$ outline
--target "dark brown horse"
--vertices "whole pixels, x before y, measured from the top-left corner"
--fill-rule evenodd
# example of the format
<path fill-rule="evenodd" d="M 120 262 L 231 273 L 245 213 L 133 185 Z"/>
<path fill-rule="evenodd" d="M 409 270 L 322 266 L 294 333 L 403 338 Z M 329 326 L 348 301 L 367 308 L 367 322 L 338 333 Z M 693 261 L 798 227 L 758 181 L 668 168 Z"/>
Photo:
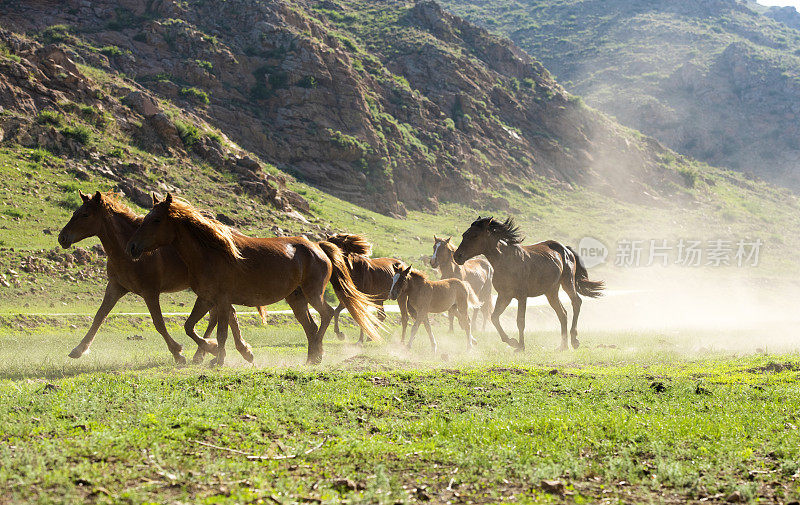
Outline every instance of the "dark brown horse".
<path fill-rule="evenodd" d="M 558 316 L 561 326 L 562 341 L 560 349 L 567 349 L 567 312 L 558 298 L 559 286 L 564 289 L 571 301 L 573 309 L 572 327 L 570 332 L 573 349 L 579 346 L 577 335 L 577 322 L 582 301 L 579 295 L 595 298 L 600 297 L 605 283 L 588 279 L 588 272 L 580 259 L 572 249 L 555 241 L 548 241 L 526 246 L 521 245 L 523 238 L 511 217 L 503 222 L 490 218 L 479 218 L 463 233 L 462 241 L 454 254 L 455 261 L 461 265 L 470 258 L 483 254 L 494 267 L 493 285 L 499 295 L 491 318 L 503 341 L 521 351 L 525 348 L 524 335 L 526 304 L 527 298 L 544 295 Z M 519 333 L 519 341 L 508 338 L 500 323 L 500 317 L 513 298 L 518 300 L 517 324 Z"/>
<path fill-rule="evenodd" d="M 398 259 L 392 258 L 371 258 L 372 246 L 363 236 L 350 234 L 337 234 L 327 238 L 327 241 L 337 245 L 345 255 L 345 260 L 349 268 L 351 277 L 358 290 L 371 297 L 373 302 L 378 306 L 378 319 L 382 322 L 387 318 L 382 304 L 389 298 L 389 292 L 395 272 L 395 267 L 405 268 L 405 263 Z M 340 303 L 335 309 L 334 320 L 334 331 L 339 339 L 344 339 L 344 335 L 340 332 L 338 322 L 340 312 L 344 309 L 344 305 Z M 362 328 L 358 344 L 363 343 L 364 333 Z"/>
<path fill-rule="evenodd" d="M 108 282 L 103 300 L 85 337 L 68 355 L 76 359 L 87 353 L 99 328 L 118 301 L 128 292 L 133 292 L 143 298 L 150 312 L 156 329 L 163 337 L 176 362 L 182 364 L 185 360 L 181 353 L 183 347 L 171 337 L 165 327 L 159 301 L 160 293 L 181 291 L 189 288 L 188 270 L 173 247 L 167 247 L 146 256 L 135 262 L 124 252 L 125 245 L 141 223 L 143 218 L 117 199 L 113 193 L 102 194 L 98 190 L 93 197 L 80 193 L 82 204 L 75 212 L 58 236 L 59 244 L 65 249 L 78 242 L 93 236 L 99 238 L 108 257 L 107 266 Z M 216 324 L 216 318 L 212 317 L 203 339 L 197 335 L 192 327 L 186 326 L 186 332 L 199 346 L 194 358 L 195 362 L 201 361 L 205 352 L 216 352 L 216 341 L 207 339 Z M 234 318 L 232 330 L 238 334 L 239 329 Z"/>
<path fill-rule="evenodd" d="M 402 268 L 398 266 L 394 268 L 395 273 L 390 290 L 390 297 L 397 300 L 400 306 L 402 326 L 402 342 L 405 342 L 405 335 L 408 318 L 408 306 L 412 304 L 416 312 L 413 316 L 415 320 L 407 346 L 411 348 L 420 324 L 424 323 L 434 354 L 437 350 L 437 343 L 431 329 L 428 314 L 449 311 L 454 311 L 462 328 L 466 333 L 468 346 L 472 348 L 477 342 L 472 335 L 468 308 L 480 306 L 480 302 L 477 298 L 469 283 L 458 279 L 446 279 L 435 281 L 430 281 L 423 272 L 408 267 Z"/>
<path fill-rule="evenodd" d="M 478 313 L 483 312 L 483 330 L 490 317 L 492 310 L 492 288 L 493 266 L 484 258 L 470 258 L 462 266 L 454 261 L 453 256 L 456 248 L 451 242 L 451 236 L 443 240 L 434 235 L 433 255 L 430 262 L 431 266 L 440 270 L 442 279 L 454 278 L 468 282 L 476 294 L 482 305 L 474 310 L 472 321 L 472 328 L 476 324 Z M 455 313 L 452 309 L 449 313 L 449 330 L 453 332 L 453 321 Z"/>
<path fill-rule="evenodd" d="M 231 229 L 205 216 L 187 202 L 175 199 L 169 193 L 164 200 L 155 204 L 129 241 L 125 251 L 133 258 L 139 258 L 143 253 L 172 244 L 188 268 L 190 285 L 199 297 L 186 324 L 200 318 L 205 311 L 213 308 L 218 318 L 216 364 L 224 364 L 228 320 L 232 304 L 251 306 L 269 305 L 285 298 L 305 331 L 308 341 L 308 363 L 320 363 L 323 352 L 322 339 L 335 310 L 323 299 L 325 285 L 330 281 L 337 295 L 349 312 L 370 338 L 377 338 L 379 323 L 367 308 L 375 305 L 354 286 L 340 249 L 329 242 L 314 243 L 303 237 L 253 238 L 233 233 Z M 311 320 L 308 303 L 319 312 L 321 320 L 319 327 Z"/>

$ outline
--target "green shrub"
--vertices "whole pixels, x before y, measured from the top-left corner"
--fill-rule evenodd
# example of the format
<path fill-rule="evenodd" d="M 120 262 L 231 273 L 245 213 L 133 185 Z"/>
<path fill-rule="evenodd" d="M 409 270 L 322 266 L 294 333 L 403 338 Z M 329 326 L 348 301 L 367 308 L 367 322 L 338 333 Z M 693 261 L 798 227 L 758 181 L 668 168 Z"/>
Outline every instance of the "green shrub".
<path fill-rule="evenodd" d="M 109 156 L 121 159 L 125 157 L 125 152 L 122 148 L 118 147 L 116 147 L 109 152 Z"/>
<path fill-rule="evenodd" d="M 111 45 L 100 48 L 99 52 L 104 55 L 108 57 L 115 57 L 120 56 L 124 53 L 119 47 Z"/>
<path fill-rule="evenodd" d="M 211 62 L 204 60 L 194 60 L 194 61 L 197 65 L 199 67 L 205 70 L 210 73 L 213 71 L 213 65 Z"/>
<path fill-rule="evenodd" d="M 47 158 L 51 154 L 46 149 L 42 148 L 35 148 L 30 153 L 30 159 L 38 163 L 42 161 Z"/>
<path fill-rule="evenodd" d="M 89 127 L 82 125 L 77 125 L 73 126 L 69 125 L 61 129 L 61 131 L 64 135 L 73 139 L 80 143 L 86 145 L 91 139 L 92 133 Z"/>
<path fill-rule="evenodd" d="M 194 87 L 183 87 L 180 91 L 180 95 L 185 97 L 197 103 L 207 104 L 211 103 L 208 94 L 204 91 Z"/>
<path fill-rule="evenodd" d="M 50 110 L 43 110 L 38 114 L 37 118 L 37 122 L 41 124 L 49 124 L 55 126 L 60 126 L 63 122 L 64 118 L 62 114 L 56 111 Z"/>
<path fill-rule="evenodd" d="M 198 142 L 200 138 L 200 131 L 195 125 L 181 120 L 176 120 L 175 125 L 180 138 L 187 147 L 190 147 Z"/>
<path fill-rule="evenodd" d="M 444 121 L 445 127 L 450 131 L 454 131 L 455 129 L 455 122 L 450 118 L 446 118 Z"/>
<path fill-rule="evenodd" d="M 21 61 L 21 57 L 17 55 L 12 53 L 10 49 L 6 44 L 0 43 L 0 56 L 10 59 L 18 63 Z"/>
<path fill-rule="evenodd" d="M 43 30 L 40 37 L 43 42 L 47 44 L 55 44 L 71 40 L 70 29 L 69 25 L 60 24 L 53 25 Z"/>

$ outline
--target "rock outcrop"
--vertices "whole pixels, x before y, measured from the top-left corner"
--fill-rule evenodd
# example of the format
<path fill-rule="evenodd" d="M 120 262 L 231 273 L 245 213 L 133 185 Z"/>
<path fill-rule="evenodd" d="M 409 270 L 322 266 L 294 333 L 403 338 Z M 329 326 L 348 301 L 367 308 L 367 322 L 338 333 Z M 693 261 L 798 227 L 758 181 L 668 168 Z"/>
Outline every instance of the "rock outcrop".
<path fill-rule="evenodd" d="M 139 144 L 158 155 L 184 151 L 200 157 L 213 166 L 236 173 L 246 192 L 262 195 L 278 208 L 303 210 L 307 206 L 299 195 L 291 195 L 281 181 L 265 175 L 228 145 L 237 145 L 288 173 L 333 194 L 384 213 L 402 215 L 409 209 L 435 210 L 440 201 L 468 202 L 478 208 L 508 208 L 508 201 L 496 195 L 513 182 L 545 177 L 561 183 L 595 187 L 617 198 L 651 200 L 669 196 L 683 178 L 660 163 L 666 149 L 645 141 L 569 96 L 539 63 L 509 42 L 442 10 L 438 3 L 353 0 L 327 2 L 228 0 L 222 10 L 217 2 L 160 0 L 67 0 L 61 3 L 17 2 L 3 4 L 0 26 L 36 35 L 41 43 L 52 43 L 36 50 L 36 42 L 11 42 L 13 54 L 47 52 L 32 66 L 67 76 L 62 82 L 41 81 L 42 88 L 32 93 L 18 80 L 11 91 L 0 88 L 0 104 L 31 115 L 49 107 L 57 109 L 62 98 L 85 104 L 101 104 Z M 130 77 L 136 82 L 113 97 L 93 100 L 91 87 L 78 91 L 85 80 L 73 61 Z M 1 60 L 2 76 L 27 76 L 25 64 Z M 224 142 L 209 134 L 193 138 L 186 121 L 224 133 Z"/>

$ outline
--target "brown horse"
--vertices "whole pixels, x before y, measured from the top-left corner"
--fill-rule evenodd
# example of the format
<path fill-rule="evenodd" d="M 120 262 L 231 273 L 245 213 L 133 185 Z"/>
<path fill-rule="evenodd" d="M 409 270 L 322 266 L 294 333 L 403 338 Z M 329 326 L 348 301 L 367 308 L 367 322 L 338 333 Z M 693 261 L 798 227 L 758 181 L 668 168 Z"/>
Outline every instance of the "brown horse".
<path fill-rule="evenodd" d="M 558 296 L 559 286 L 564 289 L 571 301 L 573 309 L 572 327 L 570 332 L 573 349 L 579 346 L 577 335 L 577 322 L 582 301 L 579 295 L 595 298 L 600 297 L 605 283 L 588 279 L 588 272 L 580 259 L 572 249 L 555 241 L 547 241 L 527 246 L 520 245 L 523 238 L 511 217 L 502 222 L 491 218 L 479 218 L 463 233 L 462 241 L 454 254 L 455 261 L 460 264 L 475 256 L 483 254 L 494 267 L 493 284 L 498 296 L 492 315 L 492 321 L 503 341 L 521 351 L 525 348 L 524 336 L 526 303 L 528 297 L 544 295 L 557 314 L 561 325 L 562 342 L 560 349 L 567 349 L 567 313 Z M 500 317 L 514 297 L 518 302 L 517 321 L 519 340 L 509 339 L 500 323 Z"/>
<path fill-rule="evenodd" d="M 454 261 L 453 256 L 456 248 L 451 243 L 451 237 L 441 239 L 434 235 L 433 255 L 430 262 L 431 266 L 440 270 L 442 280 L 453 278 L 468 282 L 481 302 L 481 307 L 474 310 L 472 324 L 474 328 L 479 311 L 483 313 L 483 327 L 484 331 L 492 311 L 492 287 L 493 267 L 485 258 L 473 258 L 460 265 Z M 450 310 L 449 315 L 449 330 L 453 331 L 454 310 Z"/>
<path fill-rule="evenodd" d="M 375 305 L 353 285 L 340 248 L 328 242 L 314 243 L 303 237 L 253 238 L 233 233 L 231 229 L 205 216 L 187 202 L 175 199 L 169 193 L 164 200 L 156 203 L 129 241 L 125 251 L 133 258 L 163 246 L 173 245 L 188 268 L 190 285 L 199 297 L 186 324 L 201 318 L 204 311 L 213 308 L 218 318 L 216 364 L 224 364 L 228 320 L 232 304 L 250 306 L 269 305 L 285 298 L 305 331 L 308 341 L 308 363 L 320 363 L 323 352 L 322 339 L 335 310 L 323 299 L 324 288 L 330 280 L 334 290 L 349 312 L 370 338 L 377 338 L 379 322 L 367 309 Z M 308 303 L 319 312 L 321 320 L 319 327 L 311 320 Z"/>
<path fill-rule="evenodd" d="M 397 300 L 400 306 L 402 326 L 402 342 L 405 342 L 405 335 L 408 318 L 408 304 L 412 304 L 416 312 L 415 320 L 407 346 L 410 350 L 420 323 L 424 323 L 435 355 L 437 348 L 437 343 L 431 329 L 428 314 L 433 313 L 439 313 L 451 310 L 455 311 L 461 327 L 466 333 L 468 345 L 471 349 L 477 342 L 471 334 L 471 325 L 469 317 L 469 308 L 481 306 L 469 283 L 456 279 L 447 279 L 436 281 L 430 281 L 424 273 L 409 267 L 405 268 L 395 267 L 395 273 L 390 290 L 390 297 Z"/>
<path fill-rule="evenodd" d="M 389 298 L 389 292 L 395 272 L 395 267 L 405 268 L 405 263 L 398 259 L 392 258 L 371 258 L 372 246 L 363 236 L 350 234 L 336 234 L 327 238 L 327 241 L 337 245 L 345 255 L 345 260 L 349 268 L 351 277 L 358 290 L 371 297 L 378 307 L 377 317 L 382 322 L 387 318 L 382 304 Z M 335 309 L 334 318 L 334 332 L 341 341 L 345 335 L 340 332 L 338 322 L 340 312 L 344 309 L 344 305 L 340 303 Z M 358 344 L 363 343 L 364 333 L 362 328 Z"/>
<path fill-rule="evenodd" d="M 125 245 L 141 223 L 143 218 L 117 199 L 113 193 L 104 194 L 98 191 L 91 197 L 80 192 L 82 203 L 59 234 L 58 242 L 65 249 L 78 242 L 93 236 L 99 238 L 108 257 L 107 266 L 108 282 L 103 300 L 85 337 L 68 355 L 76 359 L 87 353 L 99 328 L 118 301 L 128 292 L 133 292 L 143 298 L 150 312 L 156 329 L 164 338 L 177 363 L 184 364 L 186 359 L 181 354 L 182 346 L 171 338 L 165 327 L 159 301 L 160 293 L 181 291 L 189 288 L 188 270 L 171 246 L 148 255 L 137 262 L 132 261 L 124 251 Z M 216 324 L 216 318 L 212 317 L 203 339 L 197 336 L 192 327 L 186 326 L 186 332 L 199 346 L 194 358 L 195 363 L 201 361 L 206 351 L 215 353 L 216 341 L 207 339 Z M 234 333 L 240 333 L 235 318 L 232 322 Z"/>

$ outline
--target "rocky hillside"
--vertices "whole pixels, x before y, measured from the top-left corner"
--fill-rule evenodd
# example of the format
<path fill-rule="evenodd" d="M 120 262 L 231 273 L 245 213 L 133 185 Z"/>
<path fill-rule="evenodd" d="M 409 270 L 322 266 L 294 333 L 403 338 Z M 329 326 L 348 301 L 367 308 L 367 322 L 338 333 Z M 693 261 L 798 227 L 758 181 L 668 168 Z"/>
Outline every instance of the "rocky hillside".
<path fill-rule="evenodd" d="M 116 0 L 45 2 L 0 1 L 0 99 L 3 142 L 43 147 L 78 161 L 91 158 L 135 200 L 143 202 L 159 177 L 135 162 L 135 152 L 119 158 L 115 145 L 85 147 L 80 130 L 109 128 L 121 146 L 128 140 L 145 154 L 179 160 L 194 156 L 239 180 L 241 190 L 260 195 L 278 209 L 304 211 L 304 199 L 286 189 L 279 172 L 272 172 L 262 161 L 330 193 L 386 214 L 405 215 L 407 209 L 435 210 L 442 201 L 467 202 L 477 208 L 508 209 L 509 201 L 500 195 L 509 188 L 534 198 L 530 180 L 595 188 L 617 198 L 648 202 L 681 197 L 694 180 L 687 165 L 658 144 L 614 123 L 565 92 L 540 64 L 509 42 L 444 11 L 436 3 L 361 0 L 291 1 L 229 0 L 224 3 L 202 0 Z"/>
<path fill-rule="evenodd" d="M 795 30 L 799 17 L 793 8 L 768 8 L 736 0 L 670 0 L 655 2 L 644 0 L 444 0 L 451 10 L 510 38 L 542 62 L 572 92 L 583 96 L 589 104 L 617 118 L 621 123 L 651 135 L 673 149 L 715 165 L 739 169 L 794 188 L 800 188 L 800 31 Z"/>

